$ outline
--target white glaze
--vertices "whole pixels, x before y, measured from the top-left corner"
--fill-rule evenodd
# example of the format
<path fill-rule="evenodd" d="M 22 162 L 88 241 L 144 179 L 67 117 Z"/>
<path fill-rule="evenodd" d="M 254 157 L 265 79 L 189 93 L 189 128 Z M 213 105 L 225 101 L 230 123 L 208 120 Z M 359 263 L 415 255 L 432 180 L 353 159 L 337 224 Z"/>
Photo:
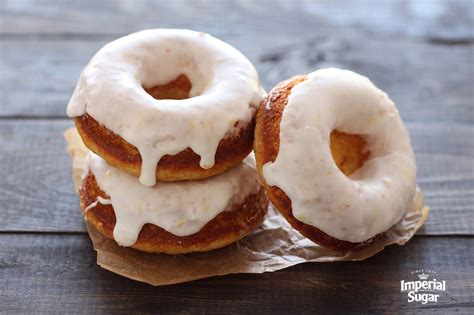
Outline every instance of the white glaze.
<path fill-rule="evenodd" d="M 367 78 L 350 71 L 331 68 L 317 71 L 310 74 L 307 80 L 295 86 L 292 90 L 282 117 L 280 129 L 280 148 L 276 160 L 263 165 L 263 176 L 268 185 L 280 187 L 291 199 L 293 214 L 297 220 L 313 226 L 338 239 L 353 242 L 361 242 L 387 230 L 401 219 L 407 210 L 414 197 L 416 181 L 416 165 L 409 137 L 400 117 L 395 105 L 384 92 L 375 87 Z M 363 135 L 370 153 L 369 160 L 348 178 L 337 167 L 332 157 L 329 144 L 330 134 L 335 129 L 346 133 Z"/>
<path fill-rule="evenodd" d="M 259 186 L 256 172 L 248 158 L 238 165 L 224 173 L 207 179 L 196 181 L 168 182 L 159 182 L 153 187 L 142 186 L 136 177 L 112 167 L 104 160 L 92 152 L 87 155 L 87 167 L 85 172 L 92 172 L 100 189 L 110 196 L 110 201 L 99 198 L 85 209 L 92 208 L 99 203 L 112 205 L 116 216 L 116 224 L 113 232 L 114 238 L 119 245 L 130 246 L 135 243 L 144 224 L 151 223 L 160 227 L 177 236 L 187 236 L 197 232 L 220 213 L 227 210 L 232 206 L 242 202 L 250 195 L 258 192 Z"/>
<path fill-rule="evenodd" d="M 67 112 L 70 117 L 76 117 L 87 113 L 110 130 L 119 135 L 138 149 L 142 158 L 142 165 L 140 183 L 152 187 L 156 181 L 155 176 L 157 164 L 164 154 L 174 155 L 189 147 L 201 157 L 200 166 L 205 169 L 213 167 L 215 154 L 219 143 L 228 133 L 232 133 L 235 123 L 247 124 L 252 118 L 264 92 L 260 87 L 257 73 L 254 67 L 241 53 L 231 46 L 207 34 L 187 30 L 155 29 L 134 33 L 116 40 L 103 47 L 91 60 L 82 73 L 73 95 L 68 105 Z M 142 88 L 165 84 L 177 78 L 180 74 L 184 74 L 190 79 L 192 86 L 189 99 L 181 100 L 156 100 Z"/>

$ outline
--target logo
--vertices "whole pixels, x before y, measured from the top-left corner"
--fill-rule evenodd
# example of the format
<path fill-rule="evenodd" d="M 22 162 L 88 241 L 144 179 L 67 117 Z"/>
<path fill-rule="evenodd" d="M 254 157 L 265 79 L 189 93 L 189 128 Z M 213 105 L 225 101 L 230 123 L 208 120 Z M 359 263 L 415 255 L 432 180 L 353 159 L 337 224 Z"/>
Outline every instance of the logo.
<path fill-rule="evenodd" d="M 437 275 L 435 271 L 422 269 L 420 270 L 416 270 L 411 273 L 414 280 L 408 280 L 410 281 L 402 280 L 400 281 L 401 287 L 401 292 L 407 294 L 407 299 L 408 303 L 418 302 L 422 304 L 433 303 L 437 303 L 439 300 L 442 293 L 446 291 L 446 280 L 437 280 Z"/>

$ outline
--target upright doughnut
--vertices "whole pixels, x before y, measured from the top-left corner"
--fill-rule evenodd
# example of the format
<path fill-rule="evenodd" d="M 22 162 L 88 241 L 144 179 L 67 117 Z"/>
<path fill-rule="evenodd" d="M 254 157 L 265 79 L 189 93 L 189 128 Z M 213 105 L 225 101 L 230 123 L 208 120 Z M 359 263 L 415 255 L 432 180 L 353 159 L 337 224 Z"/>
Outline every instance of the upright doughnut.
<path fill-rule="evenodd" d="M 372 84 L 367 78 L 350 71 L 330 68 L 318 71 L 282 82 L 263 100 L 258 111 L 255 139 L 255 149 L 259 174 L 266 187 L 270 200 L 295 228 L 312 240 L 324 246 L 338 250 L 354 249 L 379 234 L 386 231 L 404 216 L 414 197 L 416 181 L 416 164 L 409 137 L 394 104 L 387 95 Z"/>
<path fill-rule="evenodd" d="M 109 162 L 113 166 L 139 177 L 141 183 L 148 186 L 154 185 L 157 179 L 165 181 L 200 179 L 221 173 L 240 162 L 252 149 L 255 111 L 263 96 L 255 68 L 239 51 L 227 44 L 207 34 L 187 30 L 155 29 L 138 32 L 118 39 L 104 46 L 92 59 L 83 71 L 68 106 L 67 114 L 74 118 L 76 126 L 86 146 Z"/>

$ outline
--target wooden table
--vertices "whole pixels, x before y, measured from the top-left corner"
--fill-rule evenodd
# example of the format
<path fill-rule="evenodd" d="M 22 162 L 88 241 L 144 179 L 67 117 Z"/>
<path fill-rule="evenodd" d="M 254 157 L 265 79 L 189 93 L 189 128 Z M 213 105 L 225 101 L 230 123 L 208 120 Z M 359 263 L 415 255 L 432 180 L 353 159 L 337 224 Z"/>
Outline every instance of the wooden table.
<path fill-rule="evenodd" d="M 474 60 L 474 2 L 430 0 L 406 1 L 235 1 L 54 1 L 1 1 L 0 33 L 0 313 L 29 312 L 139 312 L 154 311 L 178 313 L 268 313 L 405 312 L 474 313 Z M 189 28 L 208 32 L 236 46 L 256 65 L 265 89 L 292 75 L 330 66 L 348 68 L 368 76 L 394 99 L 411 134 L 418 163 L 418 179 L 432 212 L 425 225 L 407 245 L 390 247 L 374 257 L 362 262 L 304 264 L 278 272 L 256 275 L 240 274 L 213 278 L 165 287 L 154 287 L 123 278 L 96 266 L 96 256 L 86 232 L 71 178 L 71 161 L 66 152 L 62 132 L 73 124 L 65 115 L 66 106 L 80 72 L 95 51 L 110 40 L 133 31 L 156 27 Z M 411 271 L 428 268 L 437 272 L 439 279 L 446 280 L 448 290 L 437 304 L 408 303 L 406 294 L 400 293 L 400 281 L 409 278 Z"/>

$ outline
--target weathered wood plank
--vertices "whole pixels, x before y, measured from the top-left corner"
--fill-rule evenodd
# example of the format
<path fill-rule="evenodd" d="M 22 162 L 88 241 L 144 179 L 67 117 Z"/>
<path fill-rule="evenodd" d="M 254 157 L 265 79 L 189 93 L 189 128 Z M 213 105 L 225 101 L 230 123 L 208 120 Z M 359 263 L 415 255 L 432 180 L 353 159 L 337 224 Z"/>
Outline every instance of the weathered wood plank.
<path fill-rule="evenodd" d="M 281 37 L 275 36 L 257 38 L 250 34 L 244 34 L 238 37 L 229 37 L 228 41 L 243 51 L 256 66 L 261 78 L 263 86 L 268 90 L 278 82 L 299 73 L 307 73 L 316 69 L 331 66 L 351 69 L 366 75 L 377 85 L 388 93 L 398 105 L 404 119 L 408 121 L 425 121 L 474 123 L 474 90 L 471 85 L 474 80 L 474 45 L 449 47 L 424 43 L 403 39 L 393 39 L 388 42 L 384 36 L 368 36 L 364 33 L 348 31 L 343 33 L 324 35 L 319 31 L 313 37 L 281 42 Z M 65 108 L 81 71 L 88 61 L 100 47 L 112 38 L 99 40 L 43 41 L 0 41 L 2 56 L 0 60 L 0 116 L 65 116 Z M 253 45 L 257 40 L 261 45 Z"/>
<path fill-rule="evenodd" d="M 243 0 L 188 1 L 183 0 L 173 1 L 148 1 L 106 0 L 99 3 L 93 0 L 86 0 L 79 3 L 72 1 L 59 1 L 50 0 L 38 2 L 33 0 L 8 0 L 2 2 L 0 9 L 0 34 L 18 34 L 122 34 L 141 29 L 159 27 L 194 28 L 209 32 L 216 31 L 223 34 L 251 31 L 279 32 L 283 30 L 289 33 L 298 34 L 303 31 L 341 27 L 357 27 L 367 31 L 451 39 L 472 39 L 472 26 L 474 15 L 471 0 L 419 0 L 414 2 L 399 0 L 356 0 L 309 1 L 299 0 L 290 2 L 282 0 L 247 1 Z"/>
<path fill-rule="evenodd" d="M 71 161 L 66 152 L 65 143 L 62 136 L 63 130 L 73 124 L 67 120 L 0 120 L 0 197 L 0 231 L 56 231 L 83 232 L 84 228 L 78 206 L 78 199 L 74 191 L 70 174 Z M 426 202 L 431 208 L 431 216 L 419 233 L 432 235 L 445 234 L 474 234 L 474 141 L 466 141 L 474 136 L 474 126 L 436 123 L 409 123 L 408 127 L 410 131 L 418 162 L 418 176 L 419 182 L 426 195 Z"/>
<path fill-rule="evenodd" d="M 36 231 L 85 231 L 82 216 L 78 207 L 78 199 L 71 178 L 71 161 L 66 151 L 66 143 L 62 135 L 65 129 L 73 125 L 71 121 L 29 121 L 13 120 L 11 121 L 0 121 L 0 219 L 2 223 L 0 230 Z"/>
<path fill-rule="evenodd" d="M 183 284 L 161 287 L 154 287 L 126 279 L 104 270 L 96 265 L 94 253 L 87 235 L 18 235 L 0 234 L 0 279 L 4 279 L 0 288 L 0 313 L 62 313 L 66 304 L 68 313 L 79 310 L 83 313 L 114 312 L 216 313 L 223 314 L 260 313 L 290 314 L 299 313 L 334 313 L 434 312 L 438 310 L 445 314 L 449 312 L 471 313 L 474 306 L 472 265 L 474 265 L 473 238 L 460 238 L 416 237 L 404 246 L 391 246 L 376 256 L 361 262 L 305 264 L 273 273 L 253 275 L 241 274 L 210 278 Z M 415 280 L 411 272 L 422 268 L 436 271 L 438 280 L 445 280 L 448 292 L 440 294 L 439 303 L 423 305 L 407 302 L 407 294 L 400 292 L 400 280 Z"/>

